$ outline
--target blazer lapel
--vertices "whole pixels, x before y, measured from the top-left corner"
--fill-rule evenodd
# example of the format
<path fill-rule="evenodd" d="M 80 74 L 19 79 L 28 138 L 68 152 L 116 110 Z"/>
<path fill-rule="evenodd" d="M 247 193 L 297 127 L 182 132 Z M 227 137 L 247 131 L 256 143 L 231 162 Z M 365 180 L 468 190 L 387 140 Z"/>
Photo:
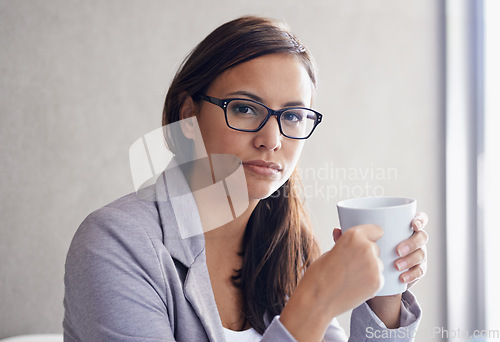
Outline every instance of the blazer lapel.
<path fill-rule="evenodd" d="M 167 171 L 160 175 L 156 183 L 156 197 L 161 224 L 164 232 L 163 241 L 171 256 L 185 265 L 188 269 L 184 284 L 184 295 L 191 305 L 203 326 L 210 341 L 216 342 L 225 340 L 225 336 L 212 289 L 206 262 L 204 234 L 194 198 L 188 191 L 189 187 L 182 173 L 174 166 L 166 176 Z"/>
<path fill-rule="evenodd" d="M 225 337 L 212 289 L 209 275 L 206 263 L 205 251 L 203 250 L 196 258 L 194 262 L 189 269 L 185 280 L 184 289 L 185 297 L 191 304 L 199 318 L 208 336 L 210 341 L 223 341 Z"/>

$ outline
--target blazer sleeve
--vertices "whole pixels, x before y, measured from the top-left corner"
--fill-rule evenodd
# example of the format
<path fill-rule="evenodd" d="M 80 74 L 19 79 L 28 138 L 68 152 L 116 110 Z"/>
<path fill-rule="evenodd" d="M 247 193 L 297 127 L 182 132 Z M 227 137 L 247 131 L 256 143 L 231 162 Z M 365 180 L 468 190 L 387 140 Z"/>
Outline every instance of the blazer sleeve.
<path fill-rule="evenodd" d="M 364 341 L 391 342 L 409 342 L 414 340 L 422 314 L 421 309 L 415 297 L 409 290 L 402 294 L 400 321 L 400 327 L 397 329 L 388 329 L 365 302 L 353 311 L 351 317 L 351 335 L 349 339 L 350 342 Z"/>
<path fill-rule="evenodd" d="M 66 261 L 64 306 L 65 312 L 63 324 L 65 341 L 90 341 L 94 342 L 105 341 L 138 342 L 175 341 L 166 308 L 166 304 L 159 294 L 164 293 L 166 284 L 161 276 L 160 265 L 148 234 L 140 227 L 140 223 L 130 215 L 114 208 L 105 207 L 88 216 L 78 229 L 71 244 Z"/>
<path fill-rule="evenodd" d="M 351 334 L 348 339 L 344 330 L 339 324 L 337 319 L 332 320 L 326 331 L 324 338 L 325 342 L 396 342 L 406 342 L 413 341 L 416 333 L 421 316 L 421 309 L 412 293 L 407 291 L 402 295 L 400 322 L 400 328 L 396 329 L 387 329 L 383 322 L 379 319 L 366 303 L 364 303 L 353 310 L 351 317 Z M 279 316 L 276 316 L 266 330 L 263 336 L 262 342 L 296 342 L 296 340 L 279 320 Z"/>

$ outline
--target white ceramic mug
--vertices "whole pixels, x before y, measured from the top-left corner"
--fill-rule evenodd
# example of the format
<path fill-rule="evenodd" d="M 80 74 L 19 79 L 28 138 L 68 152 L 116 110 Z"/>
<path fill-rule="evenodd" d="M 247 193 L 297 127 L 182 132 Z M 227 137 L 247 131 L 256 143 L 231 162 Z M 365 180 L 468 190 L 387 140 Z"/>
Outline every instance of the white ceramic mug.
<path fill-rule="evenodd" d="M 396 250 L 398 244 L 412 235 L 413 231 L 411 227 L 411 223 L 416 214 L 416 200 L 408 198 L 392 197 L 364 197 L 340 201 L 336 204 L 339 215 L 340 224 L 343 231 L 355 226 L 363 224 L 374 224 L 380 226 L 384 232 L 382 237 L 376 242 L 380 250 L 380 258 L 384 266 L 383 274 L 385 281 L 383 288 L 375 295 L 379 296 L 384 296 L 402 293 L 407 290 L 407 284 L 403 283 L 399 278 L 400 274 L 406 270 L 399 271 L 395 268 L 394 263 L 399 257 Z"/>

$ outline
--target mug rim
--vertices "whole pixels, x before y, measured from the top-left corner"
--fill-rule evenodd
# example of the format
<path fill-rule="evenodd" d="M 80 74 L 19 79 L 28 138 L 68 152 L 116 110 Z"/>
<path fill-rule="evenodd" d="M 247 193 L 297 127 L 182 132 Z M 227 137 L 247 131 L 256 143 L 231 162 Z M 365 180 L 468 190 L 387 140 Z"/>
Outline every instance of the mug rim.
<path fill-rule="evenodd" d="M 368 196 L 366 197 L 359 197 L 342 200 L 337 203 L 337 207 L 345 209 L 362 210 L 386 210 L 392 208 L 396 208 L 411 205 L 417 202 L 415 199 L 407 197 L 389 196 Z M 371 201 L 369 200 L 378 201 L 399 201 L 402 202 L 397 204 L 391 205 L 369 206 L 358 207 L 360 205 L 353 205 L 353 203 L 360 201 Z"/>

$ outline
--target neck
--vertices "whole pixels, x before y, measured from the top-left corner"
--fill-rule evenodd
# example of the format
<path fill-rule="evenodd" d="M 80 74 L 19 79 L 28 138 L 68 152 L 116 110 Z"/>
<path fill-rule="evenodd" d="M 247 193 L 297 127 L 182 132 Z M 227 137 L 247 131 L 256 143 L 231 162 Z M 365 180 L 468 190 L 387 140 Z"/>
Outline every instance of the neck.
<path fill-rule="evenodd" d="M 233 156 L 220 155 L 216 158 L 214 167 L 212 159 L 209 154 L 208 158 L 201 158 L 190 164 L 190 167 L 184 171 L 197 206 L 205 237 L 206 245 L 209 240 L 211 244 L 223 244 L 234 247 L 232 249 L 239 250 L 247 224 L 252 213 L 259 201 L 258 199 L 249 199 L 248 207 L 243 213 L 239 212 L 235 212 L 232 201 L 229 197 L 225 197 L 228 191 L 226 182 L 223 189 L 220 180 L 236 172 L 240 167 L 242 172 L 243 170 L 240 160 Z M 244 173 L 240 172 L 243 176 L 239 176 L 233 177 L 232 191 L 236 191 L 240 187 L 245 187 L 245 191 L 247 186 L 244 176 Z M 240 202 L 238 207 L 241 208 Z"/>
<path fill-rule="evenodd" d="M 215 245 L 224 246 L 224 250 L 229 250 L 233 252 L 240 252 L 243 238 L 247 224 L 252 213 L 259 201 L 257 200 L 251 200 L 246 211 L 235 219 L 217 228 L 204 233 L 206 244 L 213 246 Z"/>

